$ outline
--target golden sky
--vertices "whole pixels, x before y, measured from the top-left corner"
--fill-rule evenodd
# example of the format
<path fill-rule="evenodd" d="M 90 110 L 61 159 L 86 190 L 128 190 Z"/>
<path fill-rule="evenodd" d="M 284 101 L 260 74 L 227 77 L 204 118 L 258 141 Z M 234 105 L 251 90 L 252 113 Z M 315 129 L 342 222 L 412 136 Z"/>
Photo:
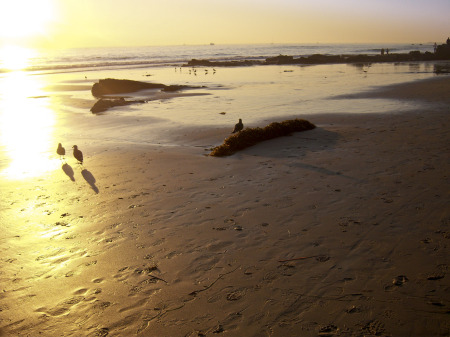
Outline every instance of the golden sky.
<path fill-rule="evenodd" d="M 0 0 L 0 45 L 16 44 L 34 47 L 50 47 L 55 48 L 78 47 L 170 45 L 193 44 L 276 43 L 385 43 L 395 42 L 408 43 L 444 42 L 450 34 L 450 0 Z"/>

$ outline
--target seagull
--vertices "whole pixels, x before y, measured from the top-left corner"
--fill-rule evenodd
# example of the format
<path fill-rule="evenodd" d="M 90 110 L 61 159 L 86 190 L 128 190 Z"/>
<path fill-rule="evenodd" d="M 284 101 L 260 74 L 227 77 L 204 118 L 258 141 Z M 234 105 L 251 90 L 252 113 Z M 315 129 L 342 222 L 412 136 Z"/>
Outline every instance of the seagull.
<path fill-rule="evenodd" d="M 81 164 L 83 164 L 83 156 L 82 152 L 78 149 L 77 145 L 74 145 L 73 148 L 73 155 L 77 161 Z"/>
<path fill-rule="evenodd" d="M 63 145 L 60 142 L 56 151 L 56 152 L 60 157 L 61 160 L 61 157 L 65 156 L 65 148 L 61 146 Z"/>
<path fill-rule="evenodd" d="M 239 122 L 236 124 L 234 129 L 232 133 L 234 133 L 238 132 L 242 130 L 244 126 L 242 122 L 242 119 L 239 119 Z"/>

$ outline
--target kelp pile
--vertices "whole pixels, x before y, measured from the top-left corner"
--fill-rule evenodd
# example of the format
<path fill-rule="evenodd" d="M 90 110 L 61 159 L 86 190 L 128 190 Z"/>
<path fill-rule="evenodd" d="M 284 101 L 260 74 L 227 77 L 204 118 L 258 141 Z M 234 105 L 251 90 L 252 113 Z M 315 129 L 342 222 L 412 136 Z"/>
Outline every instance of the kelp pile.
<path fill-rule="evenodd" d="M 219 157 L 232 155 L 238 151 L 254 145 L 261 142 L 279 137 L 288 135 L 294 132 L 304 131 L 314 129 L 315 125 L 303 119 L 295 119 L 293 120 L 288 120 L 281 122 L 274 122 L 263 128 L 255 127 L 257 128 L 247 128 L 236 134 L 234 134 L 225 139 L 223 144 L 214 148 L 209 155 Z"/>

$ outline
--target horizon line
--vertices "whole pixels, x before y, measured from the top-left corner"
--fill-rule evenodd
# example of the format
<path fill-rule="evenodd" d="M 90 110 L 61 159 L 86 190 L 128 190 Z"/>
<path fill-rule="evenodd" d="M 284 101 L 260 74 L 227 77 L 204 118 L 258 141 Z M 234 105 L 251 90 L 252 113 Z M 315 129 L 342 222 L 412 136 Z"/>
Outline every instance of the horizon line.
<path fill-rule="evenodd" d="M 445 44 L 445 42 L 438 43 L 437 41 L 415 42 L 320 42 L 271 42 L 249 43 L 218 43 L 211 41 L 213 42 L 201 43 L 193 43 L 171 44 L 149 44 L 117 45 L 82 46 L 64 46 L 60 47 L 46 46 L 36 46 L 24 47 L 31 49 L 57 50 L 58 49 L 87 49 L 110 48 L 134 48 L 157 47 L 181 47 L 185 46 L 189 47 L 208 46 L 214 47 L 217 46 L 228 46 L 263 45 L 377 45 L 381 46 L 386 45 L 433 45 L 434 43 L 441 44 Z M 5 43 L 7 44 L 0 45 L 0 47 L 10 46 L 12 45 L 21 46 L 21 44 Z"/>

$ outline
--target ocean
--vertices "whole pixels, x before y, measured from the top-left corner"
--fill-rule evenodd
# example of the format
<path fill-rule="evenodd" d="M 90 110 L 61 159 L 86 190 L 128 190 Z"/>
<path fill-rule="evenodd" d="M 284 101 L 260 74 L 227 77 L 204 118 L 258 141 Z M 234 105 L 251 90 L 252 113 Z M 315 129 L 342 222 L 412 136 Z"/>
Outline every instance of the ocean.
<path fill-rule="evenodd" d="M 433 51 L 433 44 L 413 45 L 322 45 L 212 45 L 182 46 L 72 49 L 48 52 L 16 52 L 9 59 L 4 57 L 0 66 L 0 174 L 41 174 L 59 163 L 54 153 L 58 143 L 75 144 L 90 153 L 107 146 L 193 146 L 206 148 L 221 144 L 223 137 L 203 143 L 187 143 L 183 136 L 188 129 L 196 128 L 204 132 L 221 128 L 232 128 L 241 117 L 245 126 L 263 126 L 271 121 L 289 118 L 307 118 L 314 114 L 403 112 L 415 109 L 418 103 L 383 99 L 345 99 L 349 94 L 371 90 L 378 87 L 437 76 L 434 71 L 436 62 L 415 62 L 372 64 L 284 65 L 215 68 L 201 67 L 181 67 L 193 58 L 223 61 L 248 59 L 259 60 L 282 54 L 296 57 L 317 54 L 378 54 L 381 48 L 389 49 L 391 53 L 406 53 L 413 50 Z M 91 114 L 90 109 L 97 100 L 91 93 L 92 85 L 102 78 L 116 78 L 195 87 L 176 93 L 165 94 L 152 90 L 125 95 L 127 99 L 145 100 L 145 103 L 113 108 L 101 114 Z"/>
<path fill-rule="evenodd" d="M 329 55 L 379 54 L 382 48 L 387 49 L 392 53 L 408 53 L 416 50 L 433 52 L 433 43 L 426 44 L 274 44 L 252 45 L 193 45 L 171 46 L 161 46 L 114 48 L 86 48 L 44 51 L 37 52 L 29 58 L 29 64 L 24 68 L 28 71 L 59 71 L 63 72 L 74 71 L 85 71 L 103 69 L 109 69 L 121 67 L 140 67 L 171 66 L 180 65 L 192 59 L 205 59 L 218 61 L 255 60 L 263 60 L 268 57 L 283 55 L 290 55 L 296 57 L 318 54 Z M 8 71 L 0 61 L 0 73 Z"/>

